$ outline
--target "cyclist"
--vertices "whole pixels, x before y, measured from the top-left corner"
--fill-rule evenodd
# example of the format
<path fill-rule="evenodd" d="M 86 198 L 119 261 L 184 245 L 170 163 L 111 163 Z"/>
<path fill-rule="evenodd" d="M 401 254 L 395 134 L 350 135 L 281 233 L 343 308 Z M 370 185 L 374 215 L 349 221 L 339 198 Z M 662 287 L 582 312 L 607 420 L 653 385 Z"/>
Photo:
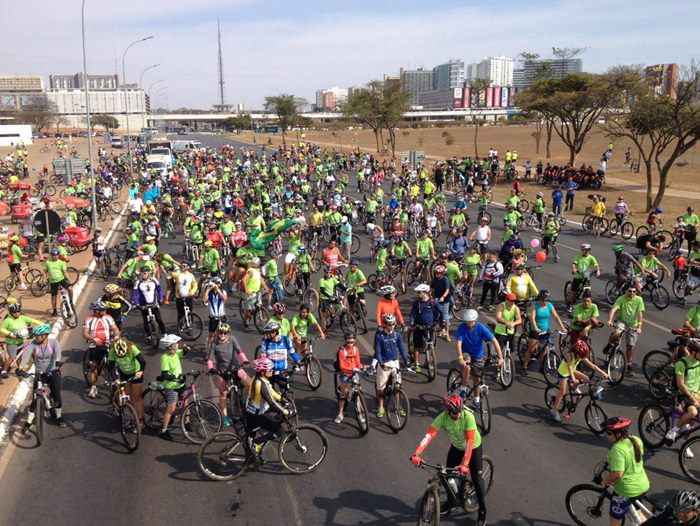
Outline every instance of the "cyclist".
<path fill-rule="evenodd" d="M 608 343 L 606 348 L 613 348 L 624 335 L 626 343 L 627 374 L 632 375 L 632 355 L 637 342 L 638 338 L 642 331 L 642 327 L 644 320 L 645 305 L 641 295 L 639 295 L 636 287 L 630 286 L 624 294 L 617 298 L 609 314 L 607 323 L 609 327 L 615 327 L 609 338 Z"/>
<path fill-rule="evenodd" d="M 478 312 L 473 309 L 466 309 L 461 315 L 463 322 L 457 329 L 455 337 L 458 361 L 462 368 L 462 385 L 461 396 L 465 397 L 468 390 L 470 375 L 474 380 L 474 385 L 476 386 L 486 361 L 487 355 L 484 349 L 484 343 L 491 342 L 498 356 L 498 367 L 503 365 L 503 356 L 501 346 L 487 326 L 478 321 Z M 481 404 L 478 390 L 474 399 L 475 405 Z"/>
<path fill-rule="evenodd" d="M 364 287 L 367 283 L 367 279 L 364 273 L 360 268 L 356 260 L 350 260 L 350 266 L 346 274 L 345 278 L 348 294 L 348 302 L 352 308 L 357 300 L 366 308 Z"/>
<path fill-rule="evenodd" d="M 288 368 L 288 358 L 291 358 L 294 364 L 297 365 L 301 362 L 301 356 L 295 350 L 289 337 L 281 335 L 279 322 L 269 320 L 263 329 L 263 339 L 260 346 L 260 353 L 265 355 L 273 362 L 275 374 L 273 378 L 274 382 L 280 385 L 286 385 L 287 381 L 282 375 Z"/>
<path fill-rule="evenodd" d="M 33 362 L 35 369 L 34 383 L 32 391 L 36 390 L 39 379 L 49 387 L 51 397 L 53 401 L 52 414 L 55 419 L 56 425 L 62 428 L 68 427 L 62 417 L 62 398 L 61 394 L 62 378 L 60 368 L 62 364 L 60 346 L 57 338 L 48 339 L 52 327 L 47 322 L 35 327 L 32 331 L 33 338 L 26 348 L 27 360 L 24 368 L 18 366 L 18 376 L 27 371 Z M 25 430 L 31 426 L 35 417 L 35 399 L 32 400 L 25 425 Z"/>
<path fill-rule="evenodd" d="M 87 351 L 88 355 L 87 359 L 89 367 L 88 379 L 88 397 L 92 398 L 96 398 L 97 394 L 97 380 L 102 371 L 102 367 L 106 358 L 109 344 L 116 338 L 120 338 L 120 331 L 113 318 L 106 313 L 107 306 L 99 300 L 90 305 L 93 315 L 85 320 L 83 328 L 83 337 L 88 342 L 89 346 Z"/>
<path fill-rule="evenodd" d="M 115 322 L 118 328 L 121 328 L 125 315 L 132 307 L 130 302 L 125 299 L 121 293 L 121 288 L 115 284 L 108 284 L 104 287 L 103 294 L 99 299 L 107 308 L 107 314 L 110 315 Z"/>
<path fill-rule="evenodd" d="M 136 410 L 139 421 L 139 426 L 142 427 L 144 418 L 143 385 L 143 379 L 146 363 L 138 347 L 134 344 L 119 336 L 110 344 L 107 356 L 107 365 L 109 370 L 113 372 L 117 379 L 128 382 L 128 388 L 131 400 Z"/>
<path fill-rule="evenodd" d="M 175 293 L 177 313 L 177 323 L 179 328 L 181 319 L 185 317 L 185 305 L 191 310 L 193 307 L 193 299 L 196 295 L 198 288 L 197 281 L 191 271 L 188 263 L 183 262 L 179 271 L 173 272 L 173 278 L 175 285 Z"/>
<path fill-rule="evenodd" d="M 19 280 L 19 284 L 17 288 L 20 290 L 27 290 L 27 286 L 21 273 L 21 268 L 22 260 L 26 258 L 19 244 L 20 237 L 16 234 L 9 237 L 10 244 L 10 248 L 7 255 L 7 260 L 10 272 Z"/>
<path fill-rule="evenodd" d="M 416 286 L 414 290 L 417 294 L 417 298 L 413 302 L 410 313 L 409 324 L 411 328 L 414 354 L 414 366 L 416 372 L 420 372 L 421 368 L 419 364 L 419 354 L 424 349 L 426 340 L 436 327 L 439 327 L 443 323 L 442 313 L 435 300 L 430 296 L 431 290 L 429 285 L 423 283 Z"/>
<path fill-rule="evenodd" d="M 219 252 L 214 246 L 213 242 L 207 239 L 204 243 L 204 250 L 200 257 L 200 262 L 202 266 L 202 272 L 206 273 L 210 276 L 215 277 L 219 275 L 221 268 L 221 260 Z"/>
<path fill-rule="evenodd" d="M 542 248 L 549 257 L 550 249 L 555 245 L 561 230 L 561 226 L 555 214 L 550 212 L 545 220 L 543 229 Z M 558 252 L 555 257 L 555 262 L 559 261 Z"/>
<path fill-rule="evenodd" d="M 374 357 L 372 361 L 372 368 L 376 373 L 375 386 L 378 403 L 377 417 L 381 418 L 385 415 L 384 400 L 384 392 L 389 380 L 395 372 L 399 370 L 400 366 L 399 361 L 399 355 L 405 366 L 408 364 L 408 358 L 405 347 L 400 334 L 395 331 L 396 319 L 392 314 L 385 314 L 383 318 L 383 324 L 376 332 L 374 342 Z"/>
<path fill-rule="evenodd" d="M 430 285 L 432 295 L 435 300 L 435 305 L 440 312 L 441 324 L 441 335 L 449 342 L 451 341 L 449 333 L 450 317 L 450 306 L 453 287 L 449 279 L 446 275 L 447 269 L 444 265 L 438 264 L 434 269 L 434 276 Z"/>
<path fill-rule="evenodd" d="M 537 353 L 538 347 L 548 341 L 550 337 L 550 324 L 552 315 L 557 322 L 561 331 L 565 331 L 565 326 L 553 304 L 548 300 L 550 295 L 549 290 L 541 289 L 537 297 L 537 301 L 532 303 L 531 307 L 528 313 L 530 324 L 530 331 L 528 335 L 528 347 L 523 359 L 522 368 L 522 374 L 528 375 L 528 369 L 532 356 Z"/>
<path fill-rule="evenodd" d="M 608 378 L 607 374 L 589 359 L 590 353 L 590 347 L 588 343 L 582 339 L 578 339 L 572 345 L 571 350 L 564 353 L 563 359 L 559 365 L 558 369 L 559 383 L 559 388 L 550 413 L 554 421 L 561 423 L 562 417 L 558 409 L 562 405 L 562 400 L 568 391 L 569 385 L 576 390 L 579 382 L 589 382 L 589 377 L 576 369 L 582 363 L 604 378 Z"/>
<path fill-rule="evenodd" d="M 378 294 L 381 296 L 377 302 L 376 311 L 376 321 L 378 326 L 382 326 L 382 320 L 386 314 L 392 314 L 400 327 L 406 326 L 401 311 L 400 306 L 396 297 L 396 288 L 392 285 L 385 285 L 379 289 Z"/>
<path fill-rule="evenodd" d="M 645 526 L 700 526 L 700 497 L 694 490 L 680 490 L 674 497 L 672 504 L 661 515 L 653 517 L 644 523 Z"/>
<path fill-rule="evenodd" d="M 673 442 L 677 437 L 680 429 L 696 420 L 698 416 L 698 409 L 700 406 L 700 346 L 694 340 L 690 340 L 688 347 L 690 354 L 681 358 L 674 363 L 675 383 L 676 387 L 682 396 L 679 400 L 678 409 L 684 411 L 679 421 L 668 430 L 666 437 L 669 441 Z"/>
<path fill-rule="evenodd" d="M 166 402 L 166 407 L 163 416 L 162 427 L 158 436 L 166 440 L 174 440 L 168 429 L 173 413 L 175 412 L 180 393 L 185 385 L 185 378 L 182 371 L 182 365 L 181 358 L 187 353 L 187 348 L 180 346 L 181 337 L 174 334 L 166 334 L 160 339 L 160 343 L 164 350 L 160 360 L 160 373 L 156 380 L 162 383 L 163 391 Z"/>
<path fill-rule="evenodd" d="M 243 300 L 244 307 L 243 312 L 243 317 L 244 327 L 248 327 L 250 320 L 257 305 L 260 300 L 261 292 L 267 293 L 270 291 L 267 285 L 264 281 L 260 269 L 260 260 L 257 256 L 251 259 L 246 271 L 242 278 L 245 296 Z"/>
<path fill-rule="evenodd" d="M 530 274 L 526 270 L 525 265 L 517 265 L 514 270 L 515 274 L 509 278 L 506 284 L 506 293 L 513 293 L 516 297 L 516 301 L 520 302 L 524 302 L 536 297 L 539 293 L 539 292 Z"/>
<path fill-rule="evenodd" d="M 304 291 L 308 288 L 310 284 L 310 279 L 312 263 L 311 257 L 306 249 L 303 245 L 298 248 L 298 254 L 296 260 L 298 266 L 298 270 L 301 274 L 302 281 Z"/>
<path fill-rule="evenodd" d="M 148 269 L 145 268 L 141 270 L 139 280 L 135 283 L 132 295 L 132 303 L 140 308 L 142 316 L 144 331 L 146 335 L 146 342 L 151 343 L 153 338 L 149 319 L 149 310 L 154 317 L 159 328 L 161 334 L 166 334 L 166 328 L 161 315 L 160 308 L 163 298 L 163 293 L 159 283 L 156 279 L 151 277 Z"/>
<path fill-rule="evenodd" d="M 646 281 L 659 281 L 663 278 L 662 270 L 667 275 L 671 274 L 671 273 L 667 266 L 662 263 L 657 257 L 658 249 L 654 247 L 650 247 L 645 250 L 645 254 L 639 261 L 644 277 Z"/>
<path fill-rule="evenodd" d="M 573 305 L 579 296 L 581 290 L 590 280 L 591 275 L 595 274 L 598 278 L 600 275 L 600 268 L 597 259 L 591 253 L 591 245 L 587 243 L 580 244 L 581 253 L 576 257 L 572 263 L 571 270 L 574 277 L 571 285 L 570 296 L 567 300 L 568 305 Z"/>
<path fill-rule="evenodd" d="M 272 315 L 267 321 L 273 321 L 279 324 L 280 328 L 280 336 L 290 336 L 291 328 L 290 320 L 284 317 L 284 313 L 286 312 L 287 308 L 284 303 L 277 302 L 272 305 Z"/>
<path fill-rule="evenodd" d="M 523 324 L 522 316 L 519 308 L 515 303 L 517 298 L 515 294 L 509 292 L 505 294 L 505 301 L 497 306 L 496 311 L 496 326 L 494 332 L 497 340 L 501 348 L 505 349 L 507 343 L 512 351 L 515 349 L 515 334 L 517 327 Z"/>
<path fill-rule="evenodd" d="M 571 336 L 572 342 L 580 338 L 587 339 L 592 327 L 601 327 L 602 323 L 599 320 L 599 309 L 592 299 L 592 294 L 589 288 L 583 290 L 581 302 L 575 305 L 572 312 L 572 327 Z"/>
<path fill-rule="evenodd" d="M 602 484 L 607 487 L 612 485 L 613 491 L 610 507 L 610 526 L 621 526 L 631 504 L 631 499 L 645 494 L 649 489 L 650 485 L 644 467 L 643 457 L 644 449 L 643 443 L 638 437 L 629 435 L 629 428 L 632 422 L 628 419 L 623 417 L 611 417 L 605 423 L 606 435 L 611 446 L 607 456 L 607 460 L 609 472 Z"/>
<path fill-rule="evenodd" d="M 232 375 L 234 370 L 237 370 L 237 377 L 244 383 L 248 377 L 242 367 L 249 362 L 236 340 L 231 334 L 231 328 L 228 323 L 222 322 L 216 327 L 214 341 L 209 347 L 207 355 L 207 367 L 209 371 L 216 374 L 214 381 L 219 393 L 218 402 L 223 418 L 223 424 L 226 428 L 231 426 L 232 422 L 228 412 L 227 396 L 228 390 L 226 380 L 228 376 Z"/>
<path fill-rule="evenodd" d="M 482 268 L 479 279 L 482 281 L 482 291 L 479 308 L 486 308 L 488 311 L 493 309 L 497 298 L 504 275 L 504 269 L 503 264 L 499 261 L 497 252 L 490 251 L 487 254 L 486 260 Z M 488 306 L 485 305 L 486 299 L 490 293 L 490 302 Z"/>
<path fill-rule="evenodd" d="M 479 507 L 478 513 L 477 526 L 486 526 L 486 507 L 485 496 L 486 492 L 483 481 L 483 458 L 482 439 L 473 412 L 463 404 L 462 398 L 457 395 L 450 395 L 443 398 L 443 411 L 436 417 L 428 428 L 425 435 L 411 457 L 411 462 L 418 467 L 422 464 L 422 456 L 425 450 L 441 429 L 447 433 L 451 444 L 447 454 L 446 467 L 451 468 L 458 467 L 460 474 L 464 476 L 471 475 Z M 446 516 L 459 503 L 447 501 L 446 506 L 440 506 Z M 464 479 L 460 477 L 457 495 L 463 495 Z"/>
<path fill-rule="evenodd" d="M 321 339 L 325 339 L 326 336 L 322 328 L 313 314 L 308 304 L 300 304 L 299 313 L 292 317 L 291 324 L 290 334 L 297 352 L 303 355 L 306 351 L 308 342 L 308 332 L 310 325 L 315 326 L 320 335 Z"/>
<path fill-rule="evenodd" d="M 70 286 L 66 277 L 67 267 L 65 260 L 59 259 L 59 250 L 56 248 L 51 248 L 49 259 L 44 262 L 45 269 L 48 277 L 48 282 L 50 287 L 52 311 L 52 316 L 57 316 L 57 298 L 59 288 L 63 288 L 68 291 L 69 298 L 72 305 L 72 291 Z"/>
<path fill-rule="evenodd" d="M 227 320 L 225 304 L 228 298 L 228 295 L 223 286 L 222 280 L 218 276 L 208 280 L 203 287 L 202 294 L 202 300 L 205 306 L 209 307 L 209 317 L 207 347 L 211 346 L 215 336 L 219 324 L 226 323 Z"/>
<path fill-rule="evenodd" d="M 338 400 L 338 413 L 334 421 L 337 425 L 343 422 L 344 416 L 344 409 L 352 388 L 352 375 L 362 369 L 361 359 L 359 350 L 356 345 L 356 338 L 354 334 L 347 332 L 344 336 L 344 344 L 337 350 L 336 357 L 337 370 L 336 374 L 337 386 L 336 393 Z"/>
<path fill-rule="evenodd" d="M 266 263 L 262 266 L 261 273 L 265 280 L 267 285 L 273 292 L 272 296 L 275 301 L 284 301 L 285 295 L 281 280 L 279 274 L 277 262 L 275 257 L 270 257 Z"/>
<path fill-rule="evenodd" d="M 613 211 L 615 218 L 619 225 L 622 225 L 625 219 L 630 213 L 630 209 L 623 196 L 619 196 L 615 205 Z"/>
<path fill-rule="evenodd" d="M 617 280 L 618 288 L 626 285 L 633 286 L 640 286 L 639 282 L 635 277 L 635 270 L 642 274 L 644 270 L 635 257 L 626 251 L 624 245 L 620 244 L 613 245 L 613 251 L 615 255 L 615 273 Z"/>
<path fill-rule="evenodd" d="M 319 280 L 319 294 L 320 298 L 319 309 L 319 313 L 324 312 L 328 312 L 332 305 L 340 300 L 338 293 L 343 286 L 340 280 L 333 272 L 333 268 L 329 266 L 325 266 L 323 275 Z"/>

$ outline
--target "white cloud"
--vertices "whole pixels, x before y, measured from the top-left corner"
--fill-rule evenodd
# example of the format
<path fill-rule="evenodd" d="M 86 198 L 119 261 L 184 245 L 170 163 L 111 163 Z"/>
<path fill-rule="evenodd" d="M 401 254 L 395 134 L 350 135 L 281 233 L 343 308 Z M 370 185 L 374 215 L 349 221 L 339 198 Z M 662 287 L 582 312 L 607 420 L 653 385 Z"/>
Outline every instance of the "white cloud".
<path fill-rule="evenodd" d="M 620 0 L 613 5 L 605 0 L 563 0 L 544 6 L 539 4 L 503 11 L 472 6 L 416 13 L 397 10 L 392 14 L 332 13 L 302 20 L 290 17 L 249 21 L 223 16 L 224 62 L 227 101 L 258 107 L 267 94 L 289 92 L 312 98 L 316 89 L 333 85 L 360 85 L 385 73 L 397 73 L 400 67 L 432 66 L 450 58 L 462 58 L 468 63 L 489 55 L 515 55 L 526 48 L 547 55 L 552 45 L 588 46 L 582 57 L 585 69 L 599 72 L 616 63 L 689 62 L 693 51 L 700 49 L 700 37 L 693 25 L 700 15 L 700 2 L 661 2 L 649 0 Z M 115 60 L 131 40 L 153 33 L 156 38 L 129 51 L 128 80 L 135 81 L 144 66 L 158 62 L 162 66 L 146 75 L 145 85 L 162 78 L 167 80 L 169 105 L 207 107 L 216 101 L 217 87 L 216 38 L 216 10 L 225 16 L 226 10 L 251 0 L 152 0 L 143 4 L 130 0 L 114 5 L 94 2 L 88 21 L 89 70 L 94 73 L 115 71 Z M 28 0 L 0 7 L 0 20 L 32 20 L 11 26 L 0 35 L 0 64 L 4 64 L 4 73 L 65 73 L 81 70 L 79 0 L 74 0 L 74 14 L 61 2 L 60 12 L 36 16 L 44 2 Z M 205 21 L 185 25 L 186 16 Z"/>

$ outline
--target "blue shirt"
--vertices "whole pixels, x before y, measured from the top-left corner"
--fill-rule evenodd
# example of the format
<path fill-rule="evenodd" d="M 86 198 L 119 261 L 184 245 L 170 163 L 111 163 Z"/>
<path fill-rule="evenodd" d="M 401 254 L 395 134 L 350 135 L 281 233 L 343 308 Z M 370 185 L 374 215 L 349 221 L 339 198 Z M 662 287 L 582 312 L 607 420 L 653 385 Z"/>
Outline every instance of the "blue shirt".
<path fill-rule="evenodd" d="M 550 326 L 550 320 L 551 314 L 554 309 L 553 305 L 548 301 L 544 307 L 539 302 L 535 304 L 535 318 L 536 324 L 540 331 L 545 332 L 549 332 Z"/>
<path fill-rule="evenodd" d="M 262 350 L 273 363 L 273 369 L 276 374 L 285 371 L 288 367 L 288 363 L 287 359 L 289 355 L 295 363 L 299 363 L 301 360 L 301 356 L 294 351 L 294 348 L 288 336 L 281 336 L 278 341 L 276 341 L 265 338 L 261 343 Z"/>
<path fill-rule="evenodd" d="M 408 358 L 404 344 L 400 334 L 395 331 L 390 334 L 381 329 L 376 332 L 375 336 L 374 349 L 375 353 L 374 357 L 380 364 L 399 359 L 399 354 L 405 365 L 408 363 Z"/>
<path fill-rule="evenodd" d="M 483 343 L 491 341 L 494 339 L 493 333 L 483 323 L 477 322 L 471 331 L 466 323 L 462 323 L 458 328 L 456 334 L 456 338 L 461 342 L 463 354 L 469 354 L 473 359 L 478 360 L 484 357 L 485 353 Z"/>
<path fill-rule="evenodd" d="M 431 327 L 442 321 L 442 317 L 434 300 L 431 299 L 426 302 L 416 300 L 412 306 L 410 317 L 414 325 L 420 325 L 426 327 Z"/>
<path fill-rule="evenodd" d="M 469 244 L 469 242 L 467 238 L 463 236 L 459 236 L 453 240 L 450 249 L 454 253 L 463 256 L 467 249 Z"/>
<path fill-rule="evenodd" d="M 561 203 L 563 198 L 563 194 L 561 190 L 557 189 L 552 192 L 552 198 L 554 203 Z"/>

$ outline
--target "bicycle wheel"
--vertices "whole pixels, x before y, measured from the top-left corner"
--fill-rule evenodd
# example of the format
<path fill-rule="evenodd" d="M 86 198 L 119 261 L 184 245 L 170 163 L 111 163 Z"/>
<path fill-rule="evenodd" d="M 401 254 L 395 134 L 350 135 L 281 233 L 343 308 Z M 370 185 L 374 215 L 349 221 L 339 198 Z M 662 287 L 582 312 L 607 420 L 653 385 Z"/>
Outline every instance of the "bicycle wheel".
<path fill-rule="evenodd" d="M 300 424 L 290 432 L 284 435 L 279 445 L 279 458 L 284 467 L 292 473 L 297 474 L 308 473 L 316 470 L 325 459 L 327 454 L 328 446 L 328 441 L 323 431 L 316 426 L 309 424 Z"/>
<path fill-rule="evenodd" d="M 44 278 L 45 274 L 38 269 L 34 268 L 28 268 L 25 274 L 25 281 L 30 285 L 37 280 Z"/>
<path fill-rule="evenodd" d="M 504 361 L 503 365 L 499 369 L 497 379 L 500 385 L 506 390 L 512 386 L 514 379 L 514 366 L 512 353 L 508 350 L 504 355 Z"/>
<path fill-rule="evenodd" d="M 673 397 L 675 388 L 675 372 L 673 368 L 668 366 L 659 369 L 654 373 L 649 381 L 649 389 L 653 398 L 660 401 L 668 400 Z"/>
<path fill-rule="evenodd" d="M 482 434 L 485 435 L 490 434 L 491 426 L 492 413 L 488 396 L 486 393 L 482 393 L 477 408 L 476 406 L 477 419 L 477 423 L 481 429 Z"/>
<path fill-rule="evenodd" d="M 603 409 L 596 403 L 590 403 L 586 406 L 584 414 L 586 423 L 589 428 L 594 434 L 599 435 L 605 431 L 605 421 L 607 420 L 607 416 Z"/>
<path fill-rule="evenodd" d="M 648 382 L 650 381 L 655 372 L 669 364 L 671 361 L 671 355 L 668 351 L 662 350 L 653 350 L 645 354 L 642 363 L 642 367 L 643 373 Z"/>
<path fill-rule="evenodd" d="M 655 449 L 661 447 L 665 440 L 665 436 L 670 428 L 670 419 L 667 411 L 661 406 L 657 404 L 651 404 L 644 407 L 639 414 L 638 423 L 638 429 L 642 440 L 646 446 Z"/>
<path fill-rule="evenodd" d="M 203 329 L 203 323 L 201 317 L 197 314 L 191 311 L 189 314 L 190 320 L 189 328 L 184 317 L 180 319 L 178 326 L 178 331 L 183 340 L 188 341 L 195 341 L 201 336 Z"/>
<path fill-rule="evenodd" d="M 3 283 L 5 290 L 8 294 L 10 294 L 14 291 L 17 286 L 19 281 L 17 277 L 13 274 L 12 274 L 6 278 L 5 279 Z"/>
<path fill-rule="evenodd" d="M 78 323 L 78 318 L 73 306 L 68 303 L 67 301 L 61 300 L 60 304 L 60 308 L 61 316 L 64 320 L 67 326 L 71 328 L 77 327 Z"/>
<path fill-rule="evenodd" d="M 635 237 L 639 238 L 640 237 L 644 235 L 648 235 L 649 233 L 649 228 L 645 225 L 641 225 L 636 229 L 635 233 Z"/>
<path fill-rule="evenodd" d="M 351 406 L 352 405 L 360 434 L 360 436 L 364 436 L 369 430 L 369 426 L 368 413 L 364 396 L 360 391 L 354 395 Z"/>
<path fill-rule="evenodd" d="M 624 378 L 627 365 L 626 355 L 619 349 L 615 349 L 608 357 L 607 362 L 607 371 L 610 378 L 609 382 L 613 385 L 618 385 Z"/>
<path fill-rule="evenodd" d="M 340 327 L 343 333 L 350 333 L 356 335 L 357 333 L 357 325 L 354 317 L 349 314 L 350 313 L 346 311 L 341 314 L 339 321 Z"/>
<path fill-rule="evenodd" d="M 670 296 L 666 288 L 662 285 L 657 285 L 651 289 L 651 300 L 654 305 L 660 310 L 664 310 L 669 306 L 670 302 Z"/>
<path fill-rule="evenodd" d="M 198 467 L 203 475 L 212 480 L 221 481 L 231 481 L 243 474 L 247 466 L 247 456 L 241 440 L 235 432 L 223 431 L 210 436 L 200 447 L 197 454 Z"/>
<path fill-rule="evenodd" d="M 164 395 L 162 391 L 148 388 L 143 392 L 144 410 L 144 421 L 146 426 L 150 429 L 156 431 L 160 431 L 162 428 L 163 417 L 167 403 Z"/>
<path fill-rule="evenodd" d="M 180 420 L 182 432 L 189 441 L 196 444 L 200 444 L 208 438 L 221 430 L 223 422 L 221 413 L 217 405 L 209 400 L 199 400 L 190 402 L 185 408 Z"/>
<path fill-rule="evenodd" d="M 303 302 L 309 306 L 311 311 L 317 310 L 319 303 L 319 296 L 317 291 L 310 287 L 304 291 L 303 298 Z"/>
<path fill-rule="evenodd" d="M 558 370 L 561 360 L 559 355 L 554 348 L 545 351 L 545 354 L 542 365 L 542 373 L 548 386 L 558 386 L 559 378 Z"/>
<path fill-rule="evenodd" d="M 431 484 L 426 490 L 421 500 L 419 505 L 417 526 L 439 526 L 440 522 L 440 502 L 437 485 Z"/>
<path fill-rule="evenodd" d="M 385 395 L 386 414 L 387 420 L 390 428 L 396 433 L 402 430 L 406 425 L 410 412 L 410 403 L 408 397 L 402 389 L 395 387 L 395 391 L 386 396 Z"/>
<path fill-rule="evenodd" d="M 264 327 L 267 323 L 268 319 L 267 311 L 263 307 L 259 306 L 253 313 L 253 322 L 256 329 L 262 335 Z"/>
<path fill-rule="evenodd" d="M 435 351 L 434 344 L 429 344 L 426 349 L 426 364 L 427 376 L 430 382 L 435 381 L 436 375 L 436 370 L 437 368 Z"/>
<path fill-rule="evenodd" d="M 573 305 L 575 302 L 575 298 L 574 301 L 569 301 L 571 300 L 571 296 L 572 282 L 570 281 L 566 281 L 564 287 L 564 300 L 567 305 Z"/>
<path fill-rule="evenodd" d="M 65 277 L 68 282 L 70 286 L 72 286 L 76 284 L 80 276 L 80 273 L 76 268 L 72 267 L 67 267 L 67 270 L 65 274 Z"/>
<path fill-rule="evenodd" d="M 135 451 L 138 447 L 140 439 L 140 430 L 136 411 L 133 405 L 129 402 L 119 407 L 120 429 L 121 435 L 126 447 L 130 453 L 131 452 Z"/>
<path fill-rule="evenodd" d="M 592 484 L 579 484 L 572 487 L 567 493 L 565 498 L 566 508 L 569 515 L 577 526 L 592 526 L 594 525 L 607 526 L 609 522 L 607 506 L 605 505 L 607 498 L 605 489 L 600 486 Z"/>
<path fill-rule="evenodd" d="M 559 390 L 557 386 L 549 386 L 545 391 L 544 397 L 546 405 L 548 409 L 553 409 L 555 400 Z M 560 412 L 564 409 L 564 399 L 563 397 L 559 405 L 556 409 Z"/>
<path fill-rule="evenodd" d="M 317 390 L 321 386 L 322 380 L 322 368 L 319 360 L 314 356 L 309 356 L 305 361 L 305 372 L 307 381 L 312 390 Z"/>
<path fill-rule="evenodd" d="M 684 474 L 692 481 L 696 483 L 700 483 L 700 455 L 696 456 L 695 451 L 700 452 L 700 437 L 696 436 L 690 438 L 683 443 L 679 451 L 678 457 L 680 466 Z"/>
<path fill-rule="evenodd" d="M 48 283 L 43 276 L 37 280 L 32 282 L 29 287 L 31 294 L 35 297 L 40 297 L 46 294 L 48 287 Z"/>
<path fill-rule="evenodd" d="M 624 222 L 620 228 L 620 233 L 622 238 L 626 240 L 627 240 L 631 239 L 634 234 L 634 225 L 630 222 L 626 221 L 628 222 Z"/>
<path fill-rule="evenodd" d="M 613 305 L 620 294 L 620 288 L 619 290 L 617 279 L 611 279 L 606 282 L 604 291 L 605 297 L 608 304 Z"/>
<path fill-rule="evenodd" d="M 40 446 L 44 441 L 44 424 L 45 402 L 43 397 L 35 393 L 36 399 L 34 424 L 36 435 L 37 441 L 37 445 Z"/>
<path fill-rule="evenodd" d="M 351 314 L 355 321 L 355 323 L 358 329 L 361 329 L 363 335 L 368 332 L 366 312 L 366 308 L 362 303 L 358 301 L 355 306 Z"/>
<path fill-rule="evenodd" d="M 687 283 L 687 278 L 683 275 L 673 279 L 672 286 L 672 290 L 675 297 L 680 300 L 684 299 L 686 295 Z"/>
<path fill-rule="evenodd" d="M 463 507 L 466 513 L 471 513 L 476 512 L 479 507 L 478 501 L 476 496 L 476 492 L 473 481 L 465 485 L 463 500 Z M 482 460 L 482 482 L 485 494 L 488 494 L 493 483 L 494 477 L 494 468 L 493 461 L 485 455 Z"/>
<path fill-rule="evenodd" d="M 620 229 L 620 225 L 618 221 L 616 220 L 613 220 L 609 221 L 608 231 L 610 235 L 614 237 L 618 234 Z"/>
<path fill-rule="evenodd" d="M 458 389 L 462 386 L 462 372 L 455 368 L 451 368 L 448 374 L 446 382 L 446 393 L 452 394 Z"/>
<path fill-rule="evenodd" d="M 351 250 L 351 254 L 355 254 L 360 250 L 361 246 L 361 242 L 359 237 L 355 234 L 352 235 Z"/>
<path fill-rule="evenodd" d="M 420 273 L 420 270 L 416 264 L 415 261 L 411 260 L 406 263 L 405 272 L 407 285 L 409 286 L 413 285 L 418 278 Z"/>
<path fill-rule="evenodd" d="M 526 354 L 528 347 L 528 339 L 526 334 L 522 333 L 519 337 L 516 344 L 516 351 L 518 358 L 519 363 L 524 367 L 525 354 Z"/>
<path fill-rule="evenodd" d="M 297 281 L 296 279 L 286 280 L 285 278 L 284 283 L 284 290 L 287 295 L 291 297 L 296 296 L 298 292 Z"/>

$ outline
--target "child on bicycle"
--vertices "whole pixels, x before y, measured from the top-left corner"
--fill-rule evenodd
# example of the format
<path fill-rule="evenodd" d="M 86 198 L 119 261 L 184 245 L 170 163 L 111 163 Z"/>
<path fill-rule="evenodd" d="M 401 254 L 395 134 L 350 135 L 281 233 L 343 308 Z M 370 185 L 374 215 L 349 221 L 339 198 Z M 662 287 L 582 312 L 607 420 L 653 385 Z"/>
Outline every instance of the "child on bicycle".
<path fill-rule="evenodd" d="M 338 414 L 334 421 L 337 425 L 343 422 L 344 416 L 344 409 L 352 388 L 352 380 L 353 374 L 362 368 L 360 353 L 356 345 L 356 338 L 354 334 L 347 332 L 344 336 L 345 343 L 338 349 L 336 356 L 336 370 L 337 389 L 336 393 L 338 400 Z"/>
<path fill-rule="evenodd" d="M 188 350 L 180 345 L 181 337 L 174 334 L 166 334 L 161 338 L 160 343 L 165 349 L 160 361 L 160 374 L 156 379 L 162 383 L 163 391 L 166 401 L 166 408 L 163 417 L 162 427 L 158 437 L 168 440 L 174 440 L 168 429 L 171 420 L 176 408 L 180 393 L 185 385 L 185 378 L 182 371 L 182 366 L 181 359 Z"/>

